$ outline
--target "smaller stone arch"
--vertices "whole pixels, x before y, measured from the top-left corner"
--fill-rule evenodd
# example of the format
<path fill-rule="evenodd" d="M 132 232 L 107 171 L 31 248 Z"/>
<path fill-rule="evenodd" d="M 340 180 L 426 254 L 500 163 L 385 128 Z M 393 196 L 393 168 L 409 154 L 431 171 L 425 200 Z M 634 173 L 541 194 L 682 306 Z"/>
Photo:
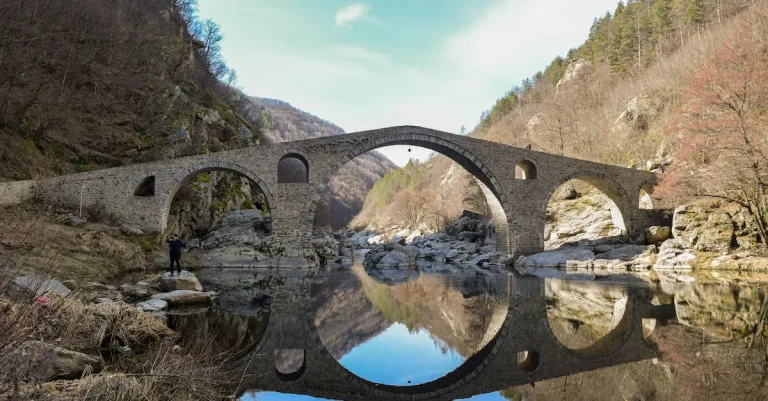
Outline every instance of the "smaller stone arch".
<path fill-rule="evenodd" d="M 281 157 L 278 163 L 277 170 L 277 183 L 309 183 L 309 163 L 306 157 L 297 152 L 288 152 Z"/>
<path fill-rule="evenodd" d="M 638 192 L 638 208 L 647 210 L 654 209 L 653 200 L 651 194 L 653 193 L 654 185 L 653 183 L 644 183 L 639 187 Z"/>
<path fill-rule="evenodd" d="M 615 224 L 622 223 L 619 227 L 627 234 L 632 234 L 632 211 L 633 205 L 627 192 L 621 184 L 611 177 L 603 173 L 592 171 L 583 171 L 569 174 L 553 182 L 549 190 L 540 206 L 540 211 L 545 214 L 549 202 L 557 189 L 566 182 L 574 179 L 583 181 L 592 185 L 607 196 L 615 205 L 620 216 L 615 216 Z M 542 239 L 544 233 L 542 232 Z"/>
<path fill-rule="evenodd" d="M 276 210 L 276 203 L 269 186 L 254 173 L 248 169 L 239 165 L 232 163 L 220 161 L 209 161 L 193 166 L 176 175 L 173 179 L 168 187 L 163 194 L 164 197 L 162 210 L 160 214 L 159 230 L 162 234 L 165 230 L 172 202 L 178 191 L 190 178 L 198 174 L 216 170 L 235 172 L 246 177 L 257 185 L 264 195 L 269 206 L 273 220 Z"/>
<path fill-rule="evenodd" d="M 532 161 L 528 159 L 522 159 L 516 163 L 515 168 L 515 179 L 522 180 L 526 180 L 537 179 L 538 173 L 538 168 L 536 164 Z"/>

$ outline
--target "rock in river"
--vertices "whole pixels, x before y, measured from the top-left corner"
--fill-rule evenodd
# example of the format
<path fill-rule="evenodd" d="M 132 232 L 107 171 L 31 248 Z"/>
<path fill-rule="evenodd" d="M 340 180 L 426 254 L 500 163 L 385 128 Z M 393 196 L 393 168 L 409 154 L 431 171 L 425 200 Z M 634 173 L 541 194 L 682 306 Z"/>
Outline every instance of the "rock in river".
<path fill-rule="evenodd" d="M 562 267 L 574 265 L 575 266 L 587 265 L 595 259 L 594 253 L 587 249 L 579 248 L 567 248 L 544 252 L 523 258 L 518 263 L 519 266 L 528 267 Z"/>
<path fill-rule="evenodd" d="M 202 291 L 202 286 L 194 274 L 188 271 L 182 271 L 179 275 L 172 275 L 168 272 L 163 273 L 160 281 L 161 289 L 166 292 L 181 290 Z"/>
<path fill-rule="evenodd" d="M 136 304 L 136 307 L 144 311 L 151 312 L 157 312 L 167 310 L 168 304 L 164 299 L 150 299 L 146 301 Z"/>
<path fill-rule="evenodd" d="M 208 293 L 189 290 L 177 290 L 169 292 L 155 294 L 150 299 L 160 299 L 172 306 L 179 306 L 197 304 L 206 304 L 210 302 L 210 296 Z"/>

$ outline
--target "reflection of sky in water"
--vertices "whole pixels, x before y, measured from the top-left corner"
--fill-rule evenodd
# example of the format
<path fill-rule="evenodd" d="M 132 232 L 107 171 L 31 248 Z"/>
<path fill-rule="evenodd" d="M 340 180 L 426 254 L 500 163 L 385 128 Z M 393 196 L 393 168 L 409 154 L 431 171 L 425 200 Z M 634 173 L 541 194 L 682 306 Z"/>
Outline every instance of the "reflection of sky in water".
<path fill-rule="evenodd" d="M 327 400 L 325 399 L 301 395 L 286 394 L 273 392 L 260 392 L 255 394 L 245 394 L 241 399 L 241 401 L 282 401 L 284 400 L 297 401 Z M 478 395 L 462 400 L 469 401 L 508 401 L 498 392 Z"/>
<path fill-rule="evenodd" d="M 259 392 L 254 394 L 253 393 L 244 395 L 239 399 L 242 401 L 284 401 L 282 400 L 301 401 L 324 400 L 325 399 L 302 395 L 287 394 L 272 392 Z"/>
<path fill-rule="evenodd" d="M 392 385 L 414 385 L 428 382 L 443 376 L 452 371 L 462 364 L 464 360 L 462 356 L 446 347 L 448 352 L 443 353 L 439 346 L 425 329 L 410 334 L 405 324 L 395 323 L 379 335 L 353 349 L 346 355 L 341 358 L 340 364 L 357 376 L 373 382 Z"/>

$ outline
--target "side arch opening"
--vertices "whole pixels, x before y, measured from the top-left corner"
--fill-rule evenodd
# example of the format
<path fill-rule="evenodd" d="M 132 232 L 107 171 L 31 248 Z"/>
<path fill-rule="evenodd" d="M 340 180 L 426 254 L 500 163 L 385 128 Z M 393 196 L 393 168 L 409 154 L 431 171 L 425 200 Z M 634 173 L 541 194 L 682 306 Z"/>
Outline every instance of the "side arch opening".
<path fill-rule="evenodd" d="M 588 245 L 596 242 L 622 242 L 631 231 L 630 218 L 629 198 L 620 185 L 609 178 L 588 174 L 576 174 L 563 178 L 551 191 L 547 198 L 545 228 L 543 235 L 545 249 L 549 250 L 558 248 L 564 245 L 580 243 Z"/>
<path fill-rule="evenodd" d="M 237 165 L 218 162 L 210 165 L 206 164 L 188 170 L 177 178 L 175 185 L 167 191 L 161 222 L 163 238 L 175 235 L 185 240 L 202 239 L 212 232 L 221 230 L 234 232 L 240 230 L 253 231 L 267 237 L 271 232 L 273 198 L 265 183 L 248 170 Z"/>
<path fill-rule="evenodd" d="M 133 195 L 140 197 L 150 197 L 155 196 L 155 182 L 156 180 L 154 175 L 144 178 L 136 188 Z"/>
<path fill-rule="evenodd" d="M 280 158 L 278 165 L 278 183 L 309 183 L 309 164 L 305 158 L 301 155 L 296 153 L 289 153 Z"/>
<path fill-rule="evenodd" d="M 516 163 L 515 170 L 515 179 L 522 180 L 526 180 L 537 179 L 537 169 L 536 165 L 532 162 L 528 160 L 521 160 Z"/>

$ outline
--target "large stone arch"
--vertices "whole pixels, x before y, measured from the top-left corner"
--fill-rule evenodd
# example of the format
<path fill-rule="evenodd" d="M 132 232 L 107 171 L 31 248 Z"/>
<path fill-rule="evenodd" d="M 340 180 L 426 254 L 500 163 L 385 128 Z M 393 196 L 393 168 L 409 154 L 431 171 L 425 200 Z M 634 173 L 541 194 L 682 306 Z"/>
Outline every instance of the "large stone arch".
<path fill-rule="evenodd" d="M 549 189 L 542 201 L 538 204 L 539 212 L 545 215 L 548 204 L 557 189 L 566 182 L 575 179 L 587 182 L 595 187 L 615 203 L 621 216 L 626 233 L 631 235 L 632 231 L 633 210 L 636 208 L 637 199 L 633 202 L 631 197 L 623 186 L 613 178 L 603 173 L 589 170 L 585 170 L 565 175 L 548 184 Z M 541 232 L 542 240 L 542 245 L 544 240 L 543 238 L 544 233 Z"/>
<path fill-rule="evenodd" d="M 486 196 L 492 194 L 498 202 L 493 203 L 494 199 L 487 199 L 497 226 L 497 233 L 500 229 L 508 231 L 500 234 L 501 241 L 497 241 L 497 250 L 504 252 L 510 252 L 508 219 L 511 214 L 510 203 L 505 190 L 497 178 L 495 173 L 481 160 L 459 144 L 444 139 L 437 135 L 427 133 L 417 127 L 413 127 L 413 132 L 386 134 L 368 141 L 345 152 L 332 166 L 317 184 L 318 189 L 312 200 L 312 207 L 313 215 L 316 211 L 321 197 L 321 193 L 326 189 L 332 178 L 342 167 L 357 157 L 368 152 L 382 147 L 398 145 L 406 145 L 427 148 L 443 155 L 460 165 L 482 184 L 481 188 Z"/>
<path fill-rule="evenodd" d="M 258 175 L 246 168 L 237 164 L 220 161 L 207 161 L 207 162 L 196 164 L 175 175 L 170 183 L 161 195 L 162 197 L 162 206 L 158 228 L 161 233 L 165 231 L 172 202 L 178 191 L 190 178 L 198 174 L 213 171 L 225 171 L 234 172 L 243 175 L 253 182 L 257 184 L 266 197 L 270 210 L 274 218 L 277 204 L 268 186 Z"/>

